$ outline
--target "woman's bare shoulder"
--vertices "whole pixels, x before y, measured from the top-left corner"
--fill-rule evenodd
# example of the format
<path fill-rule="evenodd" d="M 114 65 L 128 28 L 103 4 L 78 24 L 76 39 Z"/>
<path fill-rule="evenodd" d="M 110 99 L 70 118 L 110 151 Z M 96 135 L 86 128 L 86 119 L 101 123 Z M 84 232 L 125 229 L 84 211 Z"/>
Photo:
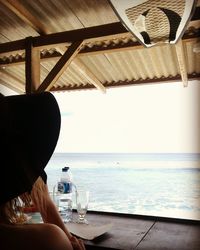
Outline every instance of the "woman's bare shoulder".
<path fill-rule="evenodd" d="M 65 233 L 61 229 L 55 225 L 46 223 L 40 224 L 34 224 L 14 225 L 10 225 L 0 224 L 0 240 L 1 250 L 14 250 L 18 249 L 23 250 L 51 250 L 71 250 L 72 248 L 71 244 Z"/>

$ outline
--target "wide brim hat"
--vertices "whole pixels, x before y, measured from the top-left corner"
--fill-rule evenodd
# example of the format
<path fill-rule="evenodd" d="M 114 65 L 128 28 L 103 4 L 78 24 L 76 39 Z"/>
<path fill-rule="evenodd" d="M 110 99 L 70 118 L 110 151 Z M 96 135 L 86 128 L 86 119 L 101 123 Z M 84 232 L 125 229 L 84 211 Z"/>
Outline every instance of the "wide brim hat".
<path fill-rule="evenodd" d="M 0 176 L 0 205 L 26 192 L 30 192 L 34 183 L 40 175 L 46 183 L 46 175 L 44 169 L 51 157 L 56 146 L 59 135 L 61 119 L 60 114 L 59 107 L 55 98 L 50 92 L 44 92 L 39 94 L 34 94 L 10 96 L 0 96 Z"/>

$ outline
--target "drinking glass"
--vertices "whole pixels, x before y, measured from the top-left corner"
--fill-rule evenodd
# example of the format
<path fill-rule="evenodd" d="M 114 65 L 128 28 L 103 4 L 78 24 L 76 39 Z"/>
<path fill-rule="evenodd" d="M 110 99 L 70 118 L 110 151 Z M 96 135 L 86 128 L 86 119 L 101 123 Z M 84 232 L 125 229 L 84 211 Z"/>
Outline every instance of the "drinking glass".
<path fill-rule="evenodd" d="M 85 218 L 87 212 L 89 200 L 89 191 L 85 190 L 81 190 L 83 189 L 80 190 L 76 190 L 76 202 L 78 217 L 77 223 L 89 224 L 88 223 L 88 222 Z"/>

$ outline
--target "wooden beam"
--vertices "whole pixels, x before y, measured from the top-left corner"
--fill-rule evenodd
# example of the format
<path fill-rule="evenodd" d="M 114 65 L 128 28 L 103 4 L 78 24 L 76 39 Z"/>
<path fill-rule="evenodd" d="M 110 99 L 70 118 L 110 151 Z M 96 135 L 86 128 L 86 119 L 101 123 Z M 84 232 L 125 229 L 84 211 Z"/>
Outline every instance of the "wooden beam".
<path fill-rule="evenodd" d="M 85 56 L 96 55 L 106 53 L 111 53 L 121 51 L 132 50 L 139 49 L 143 49 L 144 47 L 140 44 L 137 42 L 130 41 L 126 43 L 111 44 L 106 47 L 104 46 L 94 46 L 90 48 L 85 48 L 81 49 L 77 56 L 77 58 Z M 0 57 L 0 66 L 2 67 L 6 67 L 18 65 L 21 65 L 25 63 L 25 61 L 22 57 L 18 57 L 17 59 L 14 58 L 12 62 L 8 56 L 8 60 L 4 60 L 4 59 Z M 40 56 L 40 60 L 42 61 L 57 60 L 61 57 L 63 53 L 60 49 L 59 51 L 58 50 L 53 53 L 48 53 L 44 55 L 41 52 Z M 189 42 L 198 43 L 199 39 L 200 38 L 194 37 L 196 38 L 187 38 L 189 37 L 181 39 L 183 40 L 185 44 Z M 166 44 L 162 44 L 159 46 L 166 46 Z"/>
<path fill-rule="evenodd" d="M 103 85 L 98 79 L 90 70 L 90 69 L 83 64 L 79 59 L 77 59 L 71 63 L 73 64 L 73 67 L 75 67 L 77 71 L 78 71 L 92 84 L 98 89 L 102 92 L 104 93 L 106 92 L 106 88 Z"/>
<path fill-rule="evenodd" d="M 34 49 L 32 45 L 32 41 L 28 37 L 26 44 L 25 72 L 26 76 L 26 93 L 30 93 L 34 92 L 37 88 L 39 83 L 40 83 L 40 74 L 39 76 L 40 69 L 40 65 L 38 53 L 38 49 L 37 52 L 37 56 L 36 53 L 36 49 Z M 18 0 L 9 0 L 3 3 L 20 18 L 23 20 L 32 27 L 40 34 L 44 35 L 49 33 L 49 30 L 44 27 L 39 21 L 18 2 Z M 81 62 L 77 60 L 77 61 L 73 63 L 74 67 L 91 83 L 103 92 L 105 93 L 105 88 L 101 83 L 88 68 L 86 70 L 86 66 L 84 66 Z M 64 54 L 62 53 L 63 49 L 61 49 L 61 54 Z"/>
<path fill-rule="evenodd" d="M 17 0 L 0 0 L 0 2 L 4 5 L 14 13 L 21 19 L 30 26 L 36 31 L 40 34 L 42 35 L 47 34 L 47 30 L 45 26 L 40 22 L 39 22 L 37 18 L 33 15 Z"/>
<path fill-rule="evenodd" d="M 33 48 L 32 43 L 32 37 L 30 37 L 26 39 L 26 44 L 25 63 L 25 67 L 26 85 L 26 93 L 31 93 L 36 91 L 40 84 L 40 52 L 37 48 Z"/>
<path fill-rule="evenodd" d="M 81 48 L 83 41 L 73 42 L 72 44 L 67 50 L 64 54 L 59 60 L 53 68 L 49 73 L 42 83 L 39 87 L 37 91 L 38 92 L 40 92 L 51 89 L 51 88 L 64 71 L 69 65 L 74 58 L 78 53 Z"/>
<path fill-rule="evenodd" d="M 35 91 L 39 86 L 40 80 L 40 60 L 39 62 L 40 57 L 39 50 L 33 48 L 32 39 L 27 37 L 26 42 L 26 56 L 25 60 L 26 64 L 25 63 L 26 85 L 26 91 L 27 93 L 31 93 Z M 6 6 L 17 15 L 17 16 L 28 24 L 41 35 L 46 35 L 52 32 L 47 28 L 40 22 L 22 5 L 20 3 L 18 0 L 8 0 L 7 2 L 3 1 Z M 85 73 L 84 74 L 84 76 L 98 88 L 102 90 L 101 91 L 105 92 L 105 88 L 103 86 L 98 80 L 92 73 L 88 68 L 87 70 L 87 77 Z M 82 72 L 86 72 L 85 67 L 79 60 L 79 67 L 76 67 L 78 71 L 82 73 L 83 74 Z M 57 49 L 63 56 L 63 48 L 57 48 Z M 76 63 L 73 64 L 76 65 Z"/>
<path fill-rule="evenodd" d="M 124 27 L 121 27 L 121 23 L 114 23 L 110 24 L 81 29 L 51 34 L 43 36 L 33 37 L 33 46 L 38 47 L 42 46 L 48 49 L 49 47 L 54 48 L 57 46 L 66 46 L 70 44 L 74 41 L 80 40 L 91 38 L 90 42 L 94 42 L 97 40 L 107 40 L 116 38 L 120 38 L 124 36 L 130 35 L 130 33 L 126 31 Z M 16 53 L 23 51 L 25 48 L 25 38 L 20 40 L 14 41 L 0 44 L 0 53 L 2 56 L 8 54 L 12 52 L 16 51 Z M 131 42 L 124 44 L 114 45 L 113 49 L 131 47 L 137 46 L 142 47 L 138 42 Z M 182 38 L 183 40 L 199 38 L 200 30 L 196 29 L 195 33 L 189 34 L 185 34 Z M 98 51 L 102 53 L 108 49 L 106 48 L 102 48 L 99 46 L 95 46 L 94 48 L 83 50 L 79 53 L 84 53 Z M 108 47 L 109 50 L 113 48 Z M 104 35 L 101 38 L 100 35 Z"/>
<path fill-rule="evenodd" d="M 175 45 L 176 53 L 179 66 L 181 77 L 183 84 L 184 87 L 187 87 L 188 85 L 188 81 L 187 70 L 185 54 L 183 41 L 180 39 Z"/>
<path fill-rule="evenodd" d="M 106 92 L 106 89 L 105 88 L 95 75 L 78 59 L 75 60 L 71 62 L 71 64 L 75 69 L 76 67 L 76 71 L 77 71 L 84 77 L 92 84 L 98 89 L 104 93 Z M 59 48 L 58 47 L 58 51 L 62 54 L 63 54 L 63 49 Z M 78 53 L 77 56 L 75 57 L 78 57 Z"/>
<path fill-rule="evenodd" d="M 100 39 L 105 40 L 109 38 L 117 36 L 117 37 L 122 36 L 123 33 L 127 34 L 128 32 L 120 22 L 116 22 L 118 23 L 113 23 L 104 25 L 91 27 L 68 31 L 51 34 L 35 37 L 33 37 L 33 46 L 36 47 L 43 47 L 47 48 L 48 46 L 53 47 L 59 46 L 63 46 L 73 42 L 80 41 L 87 39 L 93 39 L 95 40 Z M 25 49 L 25 39 L 21 39 L 13 42 L 11 42 L 0 44 L 0 54 L 6 53 L 9 52 L 21 50 Z"/>
<path fill-rule="evenodd" d="M 22 52 L 25 48 L 25 39 L 19 39 L 21 40 L 11 41 L 13 42 L 1 43 L 0 46 L 0 54 L 1 54 L 5 55 L 3 54 L 10 52 L 8 53 L 16 51 L 17 52 Z"/>
<path fill-rule="evenodd" d="M 96 45 L 92 47 L 91 48 L 87 47 L 83 49 L 82 48 L 77 57 L 85 55 L 97 54 L 100 54 L 112 52 L 120 50 L 142 49 L 143 47 L 139 42 L 130 40 L 129 42 L 125 43 L 112 44 L 105 47 L 103 46 L 98 46 Z M 1 57 L 11 55 L 12 52 L 16 51 L 16 53 L 21 53 L 22 55 L 24 48 L 25 50 L 25 39 L 20 40 L 6 43 L 4 43 L 0 44 L 0 53 Z M 187 34 L 182 37 L 182 40 L 185 42 L 195 40 L 193 41 L 199 40 L 199 37 L 200 31 L 198 28 L 195 32 L 191 34 Z M 54 59 L 60 58 L 62 54 L 57 52 L 54 53 L 50 55 L 44 56 L 41 55 L 41 60 Z M 4 66 L 12 64 L 10 61 L 6 62 L 0 59 L 0 66 Z M 21 58 L 17 59 L 19 60 L 14 60 L 13 63 L 15 64 L 24 62 L 25 61 Z M 34 36 L 33 39 L 34 41 Z M 164 43 L 163 46 L 165 45 Z"/>
<path fill-rule="evenodd" d="M 33 42 L 35 47 L 41 47 L 50 45 L 54 45 L 54 46 L 68 42 L 69 43 L 82 40 L 99 38 L 100 37 L 104 37 L 122 34 L 128 32 L 124 26 L 119 22 L 116 23 L 106 24 L 105 25 L 95 26 L 92 27 L 79 29 L 62 32 L 46 35 L 39 37 L 35 37 Z"/>
<path fill-rule="evenodd" d="M 147 79 L 129 80 L 131 81 L 127 80 L 114 82 L 105 82 L 104 85 L 106 88 L 121 87 L 125 87 L 141 85 L 152 84 L 159 84 L 167 82 L 172 82 L 170 83 L 176 82 L 181 80 L 181 75 L 177 75 L 177 76 L 171 77 L 155 78 L 151 79 L 147 78 Z M 53 87 L 52 86 L 51 91 L 64 91 L 89 89 L 93 89 L 95 87 L 92 85 L 87 84 L 88 85 L 71 86 L 57 87 Z M 200 74 L 191 74 L 187 76 L 189 80 L 199 80 L 200 78 Z"/>

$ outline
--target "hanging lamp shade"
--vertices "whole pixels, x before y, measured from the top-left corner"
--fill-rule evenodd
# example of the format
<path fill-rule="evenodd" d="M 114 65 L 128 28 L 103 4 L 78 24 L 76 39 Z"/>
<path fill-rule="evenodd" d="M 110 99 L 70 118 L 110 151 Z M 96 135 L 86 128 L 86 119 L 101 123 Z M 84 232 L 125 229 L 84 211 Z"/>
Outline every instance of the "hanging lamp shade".
<path fill-rule="evenodd" d="M 153 46 L 159 43 L 167 43 L 174 44 L 181 38 L 192 15 L 196 5 L 197 0 L 110 0 L 111 5 L 117 15 L 124 25 L 144 46 L 149 47 Z"/>

